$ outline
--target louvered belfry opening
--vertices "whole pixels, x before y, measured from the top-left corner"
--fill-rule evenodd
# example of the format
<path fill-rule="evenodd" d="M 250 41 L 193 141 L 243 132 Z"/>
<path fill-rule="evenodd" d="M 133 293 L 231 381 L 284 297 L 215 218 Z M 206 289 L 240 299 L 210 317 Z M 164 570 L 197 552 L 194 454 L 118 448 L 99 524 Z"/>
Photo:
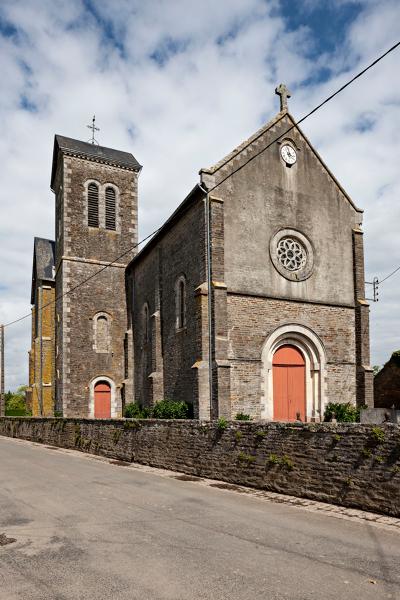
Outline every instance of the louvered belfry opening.
<path fill-rule="evenodd" d="M 90 183 L 88 187 L 88 225 L 92 227 L 99 227 L 99 191 L 98 186 L 94 183 Z"/>
<path fill-rule="evenodd" d="M 105 195 L 105 225 L 106 229 L 111 230 L 116 230 L 116 197 L 115 190 L 111 187 L 107 187 Z"/>

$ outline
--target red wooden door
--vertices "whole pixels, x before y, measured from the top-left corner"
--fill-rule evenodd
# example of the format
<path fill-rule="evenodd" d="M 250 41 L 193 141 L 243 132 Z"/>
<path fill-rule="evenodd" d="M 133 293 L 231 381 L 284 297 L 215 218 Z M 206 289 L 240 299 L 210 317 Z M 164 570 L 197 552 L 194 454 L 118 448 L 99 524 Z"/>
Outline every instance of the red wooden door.
<path fill-rule="evenodd" d="M 305 364 L 304 357 L 298 349 L 292 346 L 286 345 L 279 348 L 275 353 L 273 359 L 273 387 L 274 409 L 274 420 L 279 421 L 293 421 L 299 418 L 304 422 L 306 418 L 305 377 Z"/>
<path fill-rule="evenodd" d="M 111 418 L 111 389 L 110 385 L 106 382 L 100 382 L 95 385 L 94 392 L 94 414 L 95 418 L 102 419 Z"/>

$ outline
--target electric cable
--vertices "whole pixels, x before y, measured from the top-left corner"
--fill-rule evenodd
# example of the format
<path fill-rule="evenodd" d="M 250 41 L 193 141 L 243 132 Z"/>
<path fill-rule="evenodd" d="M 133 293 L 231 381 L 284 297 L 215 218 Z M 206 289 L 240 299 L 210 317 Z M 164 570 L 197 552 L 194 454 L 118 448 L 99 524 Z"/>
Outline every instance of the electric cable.
<path fill-rule="evenodd" d="M 68 290 L 62 294 L 58 296 L 53 300 L 47 303 L 40 308 L 40 311 L 42 311 L 47 307 L 55 303 L 64 297 L 70 294 L 78 288 L 86 283 L 98 275 L 106 269 L 113 265 L 119 260 L 128 254 L 140 245 L 156 234 L 161 228 L 161 226 L 130 248 L 110 262 L 105 265 L 100 269 Z M 30 312 L 4 325 L 4 328 L 19 322 L 31 316 L 32 313 Z"/>
<path fill-rule="evenodd" d="M 383 279 L 379 281 L 378 279 L 378 284 L 380 285 L 391 277 L 400 270 L 400 266 L 397 267 L 397 268 Z"/>

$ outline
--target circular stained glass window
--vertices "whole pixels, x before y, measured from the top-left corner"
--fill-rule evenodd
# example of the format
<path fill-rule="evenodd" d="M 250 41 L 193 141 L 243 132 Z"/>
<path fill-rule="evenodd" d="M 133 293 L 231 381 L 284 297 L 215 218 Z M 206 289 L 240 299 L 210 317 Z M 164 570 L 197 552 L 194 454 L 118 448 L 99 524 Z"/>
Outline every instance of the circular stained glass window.
<path fill-rule="evenodd" d="M 270 256 L 273 264 L 277 271 L 286 279 L 296 282 L 303 281 L 310 277 L 313 271 L 314 261 L 314 254 L 313 247 L 309 239 L 299 231 L 291 228 L 285 228 L 277 231 L 270 239 Z"/>
<path fill-rule="evenodd" d="M 285 237 L 280 239 L 277 246 L 277 253 L 279 261 L 283 267 L 292 272 L 299 271 L 305 267 L 307 259 L 307 253 L 304 247 L 297 239 L 290 237 Z"/>

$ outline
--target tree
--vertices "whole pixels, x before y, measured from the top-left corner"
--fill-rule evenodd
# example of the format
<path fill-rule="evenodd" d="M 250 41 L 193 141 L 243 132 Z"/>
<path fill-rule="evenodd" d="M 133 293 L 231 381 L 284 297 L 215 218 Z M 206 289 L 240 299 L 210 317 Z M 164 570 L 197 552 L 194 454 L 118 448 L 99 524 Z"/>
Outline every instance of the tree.
<path fill-rule="evenodd" d="M 6 415 L 11 416 L 23 416 L 27 414 L 27 410 L 25 396 L 25 392 L 28 386 L 22 385 L 18 387 L 16 392 L 9 391 L 5 393 L 5 411 Z"/>

